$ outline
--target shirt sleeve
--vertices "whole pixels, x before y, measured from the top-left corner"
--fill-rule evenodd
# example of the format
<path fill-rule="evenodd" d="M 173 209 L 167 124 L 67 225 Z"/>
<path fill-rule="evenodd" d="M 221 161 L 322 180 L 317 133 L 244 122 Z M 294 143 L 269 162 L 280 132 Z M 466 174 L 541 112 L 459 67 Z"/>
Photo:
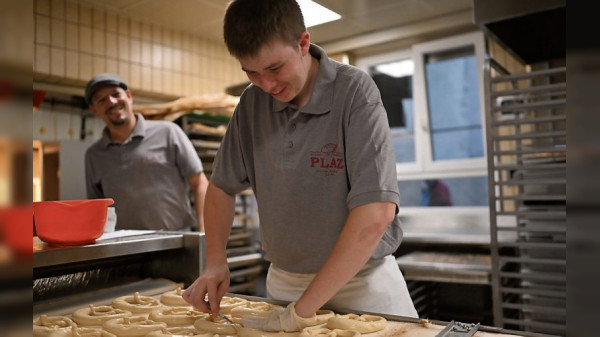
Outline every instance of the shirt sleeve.
<path fill-rule="evenodd" d="M 211 182 L 224 191 L 231 195 L 236 194 L 250 187 L 247 171 L 244 164 L 245 163 L 240 140 L 239 125 L 239 111 L 240 103 L 235 110 L 214 162 L 213 169 L 211 176 Z"/>
<path fill-rule="evenodd" d="M 176 152 L 176 164 L 181 176 L 187 179 L 188 178 L 203 171 L 203 166 L 196 150 L 191 142 L 180 127 L 175 124 L 171 125 L 172 132 L 170 133 L 172 140 L 173 147 Z"/>
<path fill-rule="evenodd" d="M 347 125 L 347 134 L 352 136 L 346 138 L 347 150 L 346 148 L 348 177 L 350 184 L 350 191 L 347 197 L 347 203 L 350 210 L 360 205 L 376 202 L 393 202 L 396 206 L 396 215 L 399 210 L 400 197 L 398 189 L 395 159 L 387 115 L 380 98 L 379 92 L 370 78 L 364 82 L 364 100 L 359 99 L 356 104 L 352 105 Z M 399 217 L 395 216 L 372 255 L 373 259 L 380 259 L 396 251 L 402 240 L 403 234 Z"/>
<path fill-rule="evenodd" d="M 357 104 L 353 104 L 347 122 L 347 134 L 352 136 L 346 138 L 346 151 L 348 170 L 348 175 L 351 188 L 346 201 L 350 210 L 364 204 L 375 202 L 391 202 L 399 206 L 399 194 L 398 190 L 395 160 L 387 116 L 378 94 L 368 87 L 365 95 L 369 98 L 365 100 L 358 100 Z"/>

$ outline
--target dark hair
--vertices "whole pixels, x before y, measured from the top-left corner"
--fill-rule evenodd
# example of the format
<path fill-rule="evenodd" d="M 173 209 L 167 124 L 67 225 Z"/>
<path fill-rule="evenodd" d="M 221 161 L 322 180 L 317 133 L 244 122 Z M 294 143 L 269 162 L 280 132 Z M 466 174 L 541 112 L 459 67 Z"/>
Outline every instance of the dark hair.
<path fill-rule="evenodd" d="M 306 31 L 302 14 L 298 3 L 294 0 L 234 0 L 229 3 L 225 14 L 223 30 L 224 40 L 231 55 L 237 58 L 253 56 L 266 44 L 272 42 L 273 38 L 278 38 L 283 42 L 292 46 L 296 46 L 302 33 Z"/>

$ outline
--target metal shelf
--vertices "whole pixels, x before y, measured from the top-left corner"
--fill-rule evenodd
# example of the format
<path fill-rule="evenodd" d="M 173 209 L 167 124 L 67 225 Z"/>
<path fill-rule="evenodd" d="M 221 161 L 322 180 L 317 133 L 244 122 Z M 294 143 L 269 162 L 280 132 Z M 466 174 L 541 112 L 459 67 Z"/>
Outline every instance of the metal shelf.
<path fill-rule="evenodd" d="M 544 123 L 553 122 L 566 121 L 566 115 L 557 115 L 559 116 L 537 117 L 523 118 L 508 120 L 496 121 L 492 122 L 493 127 L 502 126 L 530 124 Z"/>
<path fill-rule="evenodd" d="M 421 252 L 416 251 L 397 258 L 396 260 L 404 275 L 405 279 L 411 280 L 459 283 L 464 284 L 490 284 L 490 275 L 491 263 L 489 255 L 476 254 Z"/>
<path fill-rule="evenodd" d="M 566 99 L 559 100 L 545 101 L 526 104 L 511 105 L 505 106 L 497 106 L 492 109 L 493 112 L 504 112 L 508 111 L 515 112 L 520 112 L 524 110 L 535 110 L 553 108 L 560 108 L 566 106 Z"/>
<path fill-rule="evenodd" d="M 492 76 L 492 69 L 495 63 L 488 60 L 485 66 L 486 114 L 486 128 L 489 178 L 489 193 L 491 236 L 491 278 L 494 312 L 494 324 L 501 327 L 548 334 L 566 335 L 566 96 L 566 67 L 533 71 L 521 74 Z M 515 226 L 505 226 L 500 222 L 499 217 L 514 219 Z"/>
<path fill-rule="evenodd" d="M 514 95 L 533 94 L 541 92 L 550 92 L 555 93 L 562 94 L 566 95 L 566 83 L 556 83 L 558 84 L 541 85 L 533 87 L 516 89 L 512 90 L 506 90 L 499 92 L 495 92 L 491 93 L 491 97 L 497 97 Z"/>
<path fill-rule="evenodd" d="M 124 236 L 106 240 L 102 240 L 102 236 L 95 244 L 81 246 L 65 247 L 52 246 L 45 243 L 37 237 L 33 237 L 33 244 L 34 248 L 32 268 L 50 267 L 64 264 L 131 255 L 136 254 L 176 249 L 184 247 L 184 239 L 183 234 L 166 233 L 157 233 L 154 231 L 147 231 L 148 233 L 131 236 Z"/>
<path fill-rule="evenodd" d="M 558 67 L 554 68 L 532 72 L 519 74 L 515 74 L 496 77 L 489 79 L 489 82 L 494 83 L 510 82 L 514 82 L 515 80 L 519 80 L 537 78 L 556 75 L 561 75 L 561 76 L 566 74 L 566 67 Z"/>
<path fill-rule="evenodd" d="M 546 138 L 551 137 L 566 137 L 566 131 L 555 131 L 551 132 L 531 133 L 520 134 L 518 135 L 500 136 L 496 137 L 495 140 L 498 141 L 520 140 L 525 139 Z"/>

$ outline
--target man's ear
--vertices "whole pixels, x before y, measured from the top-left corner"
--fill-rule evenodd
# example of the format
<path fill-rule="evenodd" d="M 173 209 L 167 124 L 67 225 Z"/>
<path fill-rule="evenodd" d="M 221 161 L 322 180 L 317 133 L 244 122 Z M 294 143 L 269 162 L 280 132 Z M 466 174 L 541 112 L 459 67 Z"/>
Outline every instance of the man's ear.
<path fill-rule="evenodd" d="M 96 110 L 91 103 L 90 105 L 88 105 L 89 110 L 92 112 L 94 116 L 99 117 L 99 116 Z"/>
<path fill-rule="evenodd" d="M 306 31 L 304 31 L 300 36 L 299 41 L 300 51 L 302 56 L 305 56 L 308 52 L 310 45 L 310 34 Z"/>
<path fill-rule="evenodd" d="M 132 102 L 133 104 L 133 98 L 132 93 L 130 89 L 126 89 L 128 90 L 125 90 L 127 96 L 131 104 Z"/>

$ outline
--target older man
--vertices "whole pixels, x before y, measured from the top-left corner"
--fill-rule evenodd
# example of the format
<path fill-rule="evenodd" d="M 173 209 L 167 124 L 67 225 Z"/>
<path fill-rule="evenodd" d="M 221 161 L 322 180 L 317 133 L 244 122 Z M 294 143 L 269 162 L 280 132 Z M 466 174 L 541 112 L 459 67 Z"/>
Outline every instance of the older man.
<path fill-rule="evenodd" d="M 124 80 L 117 74 L 98 74 L 89 81 L 85 90 L 85 98 L 91 111 L 106 124 L 101 138 L 86 151 L 85 160 L 86 181 L 88 198 L 113 198 L 115 202 L 118 229 L 187 230 L 196 229 L 204 232 L 203 215 L 203 207 L 208 181 L 203 172 L 202 164 L 192 144 L 180 128 L 171 122 L 145 120 L 141 114 L 134 114 L 132 110 L 133 99 L 132 94 Z M 194 199 L 194 210 L 189 199 L 190 189 Z"/>

